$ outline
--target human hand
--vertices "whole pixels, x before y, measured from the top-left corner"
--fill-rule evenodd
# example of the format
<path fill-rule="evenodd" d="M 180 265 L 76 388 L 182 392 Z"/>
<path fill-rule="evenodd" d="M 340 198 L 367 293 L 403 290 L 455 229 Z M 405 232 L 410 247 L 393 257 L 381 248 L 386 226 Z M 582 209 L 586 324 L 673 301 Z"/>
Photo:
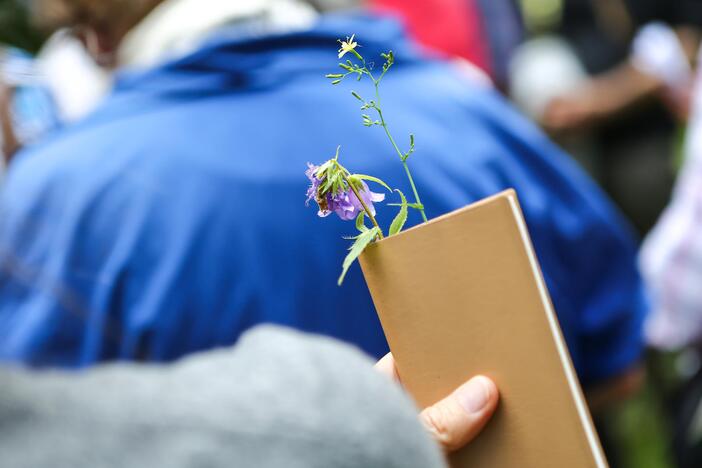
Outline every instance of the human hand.
<path fill-rule="evenodd" d="M 594 121 L 598 113 L 593 105 L 593 101 L 587 93 L 580 92 L 553 98 L 547 105 L 540 120 L 544 127 L 550 131 L 557 132 L 562 132 L 581 129 L 586 127 Z"/>
<path fill-rule="evenodd" d="M 564 95 L 553 99 L 548 103 L 540 120 L 546 129 L 555 132 L 575 131 L 585 129 L 593 125 L 633 109 L 636 104 L 659 93 L 665 84 L 661 79 L 638 69 L 631 61 L 627 60 L 612 70 L 594 77 Z"/>
<path fill-rule="evenodd" d="M 491 418 L 498 404 L 499 394 L 496 386 L 489 378 L 482 376 L 476 376 L 469 380 L 444 399 L 425 409 L 420 413 L 419 418 L 426 429 L 445 451 L 450 452 L 455 451 L 463 447 L 477 436 Z M 380 372 L 400 383 L 399 377 L 393 356 L 390 352 L 378 362 L 375 367 Z"/>

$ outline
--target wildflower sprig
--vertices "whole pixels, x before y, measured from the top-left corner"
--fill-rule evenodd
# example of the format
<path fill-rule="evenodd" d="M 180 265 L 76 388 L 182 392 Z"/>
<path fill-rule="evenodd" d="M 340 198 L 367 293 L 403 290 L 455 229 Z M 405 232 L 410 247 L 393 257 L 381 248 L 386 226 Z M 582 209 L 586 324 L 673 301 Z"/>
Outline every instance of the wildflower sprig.
<path fill-rule="evenodd" d="M 384 60 L 381 71 L 377 79 L 371 67 L 356 49 L 359 45 L 354 40 L 355 35 L 345 41 L 340 40 L 339 59 L 348 53 L 352 53 L 360 63 L 356 63 L 349 59 L 338 65 L 345 72 L 325 75 L 335 86 L 351 75 L 360 81 L 366 76 L 370 79 L 374 87 L 375 99 L 366 100 L 356 91 L 351 91 L 352 96 L 361 102 L 362 120 L 363 125 L 367 127 L 378 126 L 382 127 L 388 139 L 401 161 L 413 193 L 415 201 L 408 206 L 419 211 L 424 222 L 428 221 L 407 161 L 415 151 L 415 138 L 413 134 L 409 134 L 409 147 L 407 151 L 402 151 L 391 133 L 381 106 L 380 85 L 385 76 L 395 63 L 395 57 L 393 52 L 382 53 L 381 56 Z M 378 118 L 373 118 L 364 111 L 370 111 L 375 113 Z"/>
<path fill-rule="evenodd" d="M 407 221 L 410 208 L 420 211 L 423 221 L 427 220 L 426 215 L 410 170 L 406 161 L 415 151 L 415 137 L 411 133 L 409 137 L 409 146 L 406 152 L 400 149 L 390 131 L 381 106 L 380 83 L 396 61 L 392 51 L 380 55 L 384 60 L 381 71 L 376 78 L 372 66 L 367 63 L 362 55 L 356 50 L 359 46 L 354 35 L 344 41 L 340 40 L 339 59 L 343 58 L 346 54 L 352 54 L 357 59 L 358 63 L 348 59 L 338 65 L 344 72 L 325 75 L 336 86 L 349 77 L 354 77 L 359 82 L 365 77 L 369 78 L 373 84 L 375 93 L 374 99 L 365 99 L 355 91 L 351 91 L 352 96 L 361 102 L 362 124 L 367 127 L 379 126 L 383 129 L 394 150 L 400 158 L 414 196 L 414 203 L 409 203 L 403 192 L 397 189 L 393 190 L 383 181 L 375 177 L 362 174 L 353 174 L 339 163 L 339 147 L 333 158 L 318 166 L 308 164 L 307 175 L 311 183 L 307 193 L 307 203 L 314 199 L 319 207 L 319 216 L 325 217 L 334 212 L 343 220 L 350 220 L 354 219 L 358 234 L 347 239 L 354 240 L 342 265 L 342 272 L 337 284 L 341 285 L 349 268 L 371 242 L 384 239 L 384 233 L 377 220 L 374 203 L 385 200 L 385 194 L 371 192 L 366 182 L 378 184 L 391 193 L 397 192 L 401 202 L 389 204 L 400 209 L 387 230 L 388 237 L 400 232 Z M 366 226 L 366 217 L 370 220 L 370 226 Z"/>
<path fill-rule="evenodd" d="M 343 263 L 342 274 L 337 282 L 341 284 L 349 268 L 367 246 L 374 240 L 384 238 L 384 233 L 377 220 L 374 203 L 385 200 L 385 195 L 372 192 L 365 181 L 378 184 L 388 191 L 393 192 L 391 188 L 379 178 L 363 174 L 353 174 L 339 163 L 339 147 L 335 156 L 320 166 L 309 164 L 307 174 L 311 184 L 307 193 L 307 202 L 314 200 L 319 206 L 318 216 L 325 217 L 332 213 L 336 213 L 342 220 L 355 220 L 359 234 L 349 239 L 354 241 L 346 258 Z M 393 235 L 401 231 L 407 219 L 408 204 L 404 195 L 401 191 L 395 190 L 400 196 L 402 201 L 399 212 L 389 227 L 388 234 Z M 366 226 L 365 221 L 366 217 L 371 221 L 371 227 Z"/>
<path fill-rule="evenodd" d="M 339 147 L 335 156 L 321 166 L 315 171 L 314 176 L 322 181 L 322 183 L 316 195 L 316 200 L 323 200 L 320 207 L 324 204 L 329 194 L 333 199 L 341 195 L 346 196 L 350 190 L 360 205 L 362 210 L 357 217 L 357 227 L 363 226 L 363 218 L 364 214 L 368 216 L 374 226 L 377 230 L 378 237 L 382 239 L 383 235 L 382 230 L 379 226 L 375 216 L 375 210 L 370 208 L 374 200 L 381 201 L 385 198 L 383 194 L 381 199 L 377 194 L 370 192 L 367 186 L 363 181 L 370 180 L 381 185 L 389 191 L 393 191 L 386 183 L 379 179 L 369 176 L 361 174 L 352 174 L 338 162 L 339 152 Z M 354 208 L 353 203 L 351 200 L 352 207 Z"/>

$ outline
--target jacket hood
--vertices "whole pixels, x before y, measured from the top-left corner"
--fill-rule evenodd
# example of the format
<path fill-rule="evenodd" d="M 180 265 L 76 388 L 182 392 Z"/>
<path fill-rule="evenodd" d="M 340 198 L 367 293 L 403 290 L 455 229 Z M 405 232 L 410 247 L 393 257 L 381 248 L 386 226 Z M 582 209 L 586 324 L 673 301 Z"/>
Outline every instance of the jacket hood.
<path fill-rule="evenodd" d="M 360 45 L 359 50 L 369 61 L 380 60 L 380 54 L 392 50 L 395 54 L 397 67 L 418 59 L 416 47 L 406 37 L 400 24 L 394 20 L 366 15 L 324 15 L 309 30 L 269 35 L 255 38 L 244 37 L 235 29 L 224 29 L 194 52 L 184 57 L 147 71 L 123 72 L 118 75 L 115 88 L 117 94 L 127 92 L 149 92 L 158 94 L 201 93 L 212 93 L 259 89 L 275 86 L 300 74 L 314 73 L 323 74 L 337 72 L 336 63 L 343 61 L 338 59 L 339 40 L 354 34 Z"/>

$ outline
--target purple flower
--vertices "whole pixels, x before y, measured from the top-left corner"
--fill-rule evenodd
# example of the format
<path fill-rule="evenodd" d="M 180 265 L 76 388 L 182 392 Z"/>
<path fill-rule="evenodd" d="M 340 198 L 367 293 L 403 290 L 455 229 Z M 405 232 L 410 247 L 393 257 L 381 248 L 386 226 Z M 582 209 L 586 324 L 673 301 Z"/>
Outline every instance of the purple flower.
<path fill-rule="evenodd" d="M 353 191 L 349 190 L 340 192 L 334 195 L 327 193 L 327 199 L 329 210 L 333 211 L 343 220 L 353 220 L 363 211 L 363 207 L 356 195 Z M 376 213 L 373 203 L 383 201 L 386 195 L 377 193 L 371 192 L 367 185 L 362 182 L 363 189 L 358 191 L 362 199 L 373 217 Z M 324 217 L 330 213 L 325 214 L 319 214 Z"/>
<path fill-rule="evenodd" d="M 325 193 L 320 193 L 320 187 L 324 179 L 320 179 L 317 175 L 318 166 L 308 163 L 308 169 L 305 173 L 310 180 L 310 186 L 307 192 L 307 204 L 314 199 L 319 206 L 318 216 L 325 217 L 334 212 L 344 221 L 353 220 L 363 211 L 363 207 L 354 192 L 350 189 L 340 191 L 336 193 L 329 191 Z M 371 192 L 366 183 L 361 181 L 362 187 L 359 193 L 363 201 L 374 217 L 376 212 L 373 203 L 382 201 L 386 198 L 384 194 Z"/>
<path fill-rule="evenodd" d="M 311 184 L 307 192 L 307 196 L 306 205 L 309 206 L 309 202 L 314 199 L 316 200 L 318 195 L 318 191 L 323 179 L 317 178 L 316 173 L 319 168 L 320 167 L 308 162 L 307 164 L 308 168 L 305 172 L 306 175 L 310 181 Z"/>

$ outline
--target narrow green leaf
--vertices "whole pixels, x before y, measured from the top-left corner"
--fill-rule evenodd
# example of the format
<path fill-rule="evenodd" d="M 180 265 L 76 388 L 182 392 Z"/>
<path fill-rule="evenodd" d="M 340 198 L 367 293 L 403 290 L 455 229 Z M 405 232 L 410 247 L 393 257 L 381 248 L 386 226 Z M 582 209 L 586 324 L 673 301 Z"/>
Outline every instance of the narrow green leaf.
<path fill-rule="evenodd" d="M 401 231 L 405 224 L 407 220 L 408 214 L 408 206 L 406 198 L 400 190 L 395 190 L 399 193 L 402 200 L 401 206 L 398 214 L 392 222 L 389 231 L 389 236 L 395 235 Z"/>
<path fill-rule="evenodd" d="M 423 204 L 413 203 L 408 203 L 407 205 L 409 209 L 410 208 L 418 210 L 422 210 L 424 209 L 424 205 Z M 387 206 L 392 206 L 399 207 L 403 205 L 400 203 L 388 203 Z"/>
<path fill-rule="evenodd" d="M 376 226 L 371 229 L 369 229 L 360 234 L 352 245 L 349 253 L 344 260 L 342 268 L 342 272 L 338 280 L 338 284 L 340 287 L 348 271 L 348 270 L 355 260 L 360 256 L 363 251 L 379 234 L 379 230 Z"/>
<path fill-rule="evenodd" d="M 377 183 L 385 188 L 389 191 L 392 192 L 392 190 L 385 182 L 378 178 L 372 176 L 361 174 L 353 174 L 352 178 L 353 177 L 358 178 L 356 179 L 366 180 Z"/>
<path fill-rule="evenodd" d="M 338 79 L 331 82 L 332 85 L 336 85 L 340 83 L 341 83 L 342 80 L 340 79 Z"/>
<path fill-rule="evenodd" d="M 364 223 L 365 221 L 365 213 L 366 212 L 362 211 L 361 212 L 356 219 L 356 228 L 361 232 L 363 232 L 367 230 L 367 228 Z"/>
<path fill-rule="evenodd" d="M 414 134 L 410 134 L 410 147 L 407 153 L 403 154 L 402 159 L 403 162 L 407 160 L 415 151 L 415 139 Z"/>
<path fill-rule="evenodd" d="M 327 78 L 341 78 L 345 75 L 341 74 L 328 74 L 324 76 Z"/>
<path fill-rule="evenodd" d="M 315 175 L 319 178 L 323 178 L 324 174 L 331 165 L 333 161 L 327 161 L 320 166 L 319 166 L 317 170 Z"/>
<path fill-rule="evenodd" d="M 359 191 L 363 191 L 363 188 L 361 180 L 354 175 L 349 175 L 348 174 L 347 179 L 350 185 L 354 188 Z"/>
<path fill-rule="evenodd" d="M 321 192 L 324 193 L 328 192 L 332 187 L 334 182 L 334 178 L 333 176 L 331 177 L 327 176 L 326 178 L 322 189 Z"/>
<path fill-rule="evenodd" d="M 364 101 L 362 97 L 357 93 L 355 91 L 351 91 L 352 96 L 353 96 L 357 99 L 362 102 Z"/>
<path fill-rule="evenodd" d="M 341 176 L 341 174 L 337 173 L 334 174 L 334 179 L 332 187 L 332 192 L 333 194 L 337 194 L 343 190 L 344 188 L 343 180 Z"/>

